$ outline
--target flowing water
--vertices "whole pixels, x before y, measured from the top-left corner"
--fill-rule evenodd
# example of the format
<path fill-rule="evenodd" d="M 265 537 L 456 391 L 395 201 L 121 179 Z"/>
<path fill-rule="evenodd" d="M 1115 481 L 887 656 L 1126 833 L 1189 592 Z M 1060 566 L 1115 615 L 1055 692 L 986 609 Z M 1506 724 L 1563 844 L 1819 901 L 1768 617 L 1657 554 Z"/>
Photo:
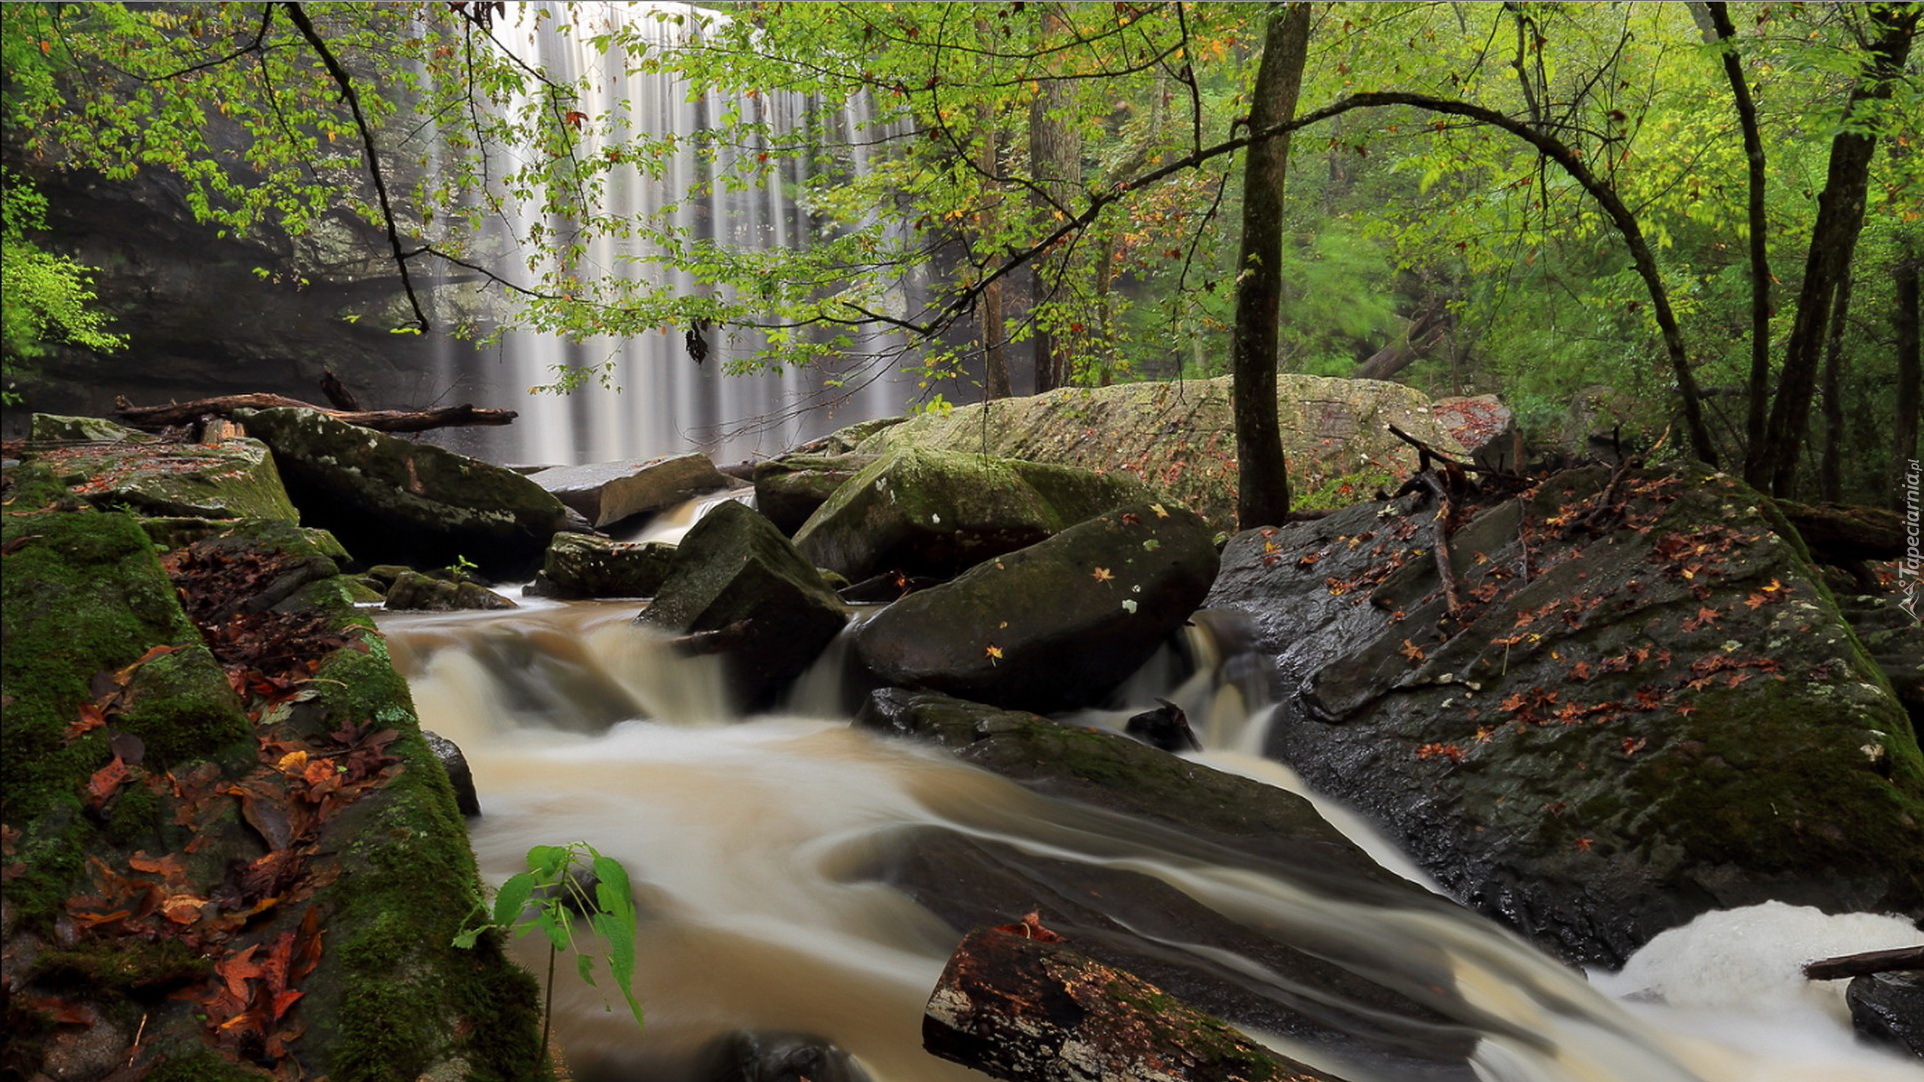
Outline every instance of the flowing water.
<path fill-rule="evenodd" d="M 714 659 L 681 660 L 632 623 L 636 602 L 536 606 L 506 613 L 381 618 L 426 726 L 461 744 L 472 766 L 485 815 L 472 826 L 485 878 L 496 884 L 518 869 L 529 846 L 585 839 L 629 868 L 641 911 L 637 989 L 648 1023 L 639 1033 L 612 989 L 586 988 L 565 967 L 557 991 L 557 1039 L 582 1080 L 687 1078 L 689 1058 L 710 1039 L 741 1029 L 814 1033 L 847 1049 L 880 1082 L 941 1082 L 984 1077 L 921 1052 L 921 1010 L 960 934 L 870 872 L 932 830 L 1003 843 L 1027 854 L 1133 871 L 1161 881 L 1236 921 L 1325 945 L 1326 954 L 1475 1031 L 1474 1078 L 1494 1082 L 1919 1082 L 1924 1068 L 1852 1043 L 1837 986 L 1807 987 L 1796 967 L 1810 957 L 1913 943 L 1909 922 L 1887 917 L 1831 918 L 1781 905 L 1708 916 L 1651 944 L 1619 974 L 1576 975 L 1483 920 L 1448 910 L 1357 904 L 1282 877 L 1211 864 L 1142 830 L 1060 804 L 916 744 L 855 730 L 834 655 L 800 685 L 786 713 L 743 720 L 729 715 Z M 1185 705 L 1207 747 L 1200 761 L 1282 786 L 1296 784 L 1285 768 L 1252 755 L 1264 718 L 1259 661 L 1220 647 L 1203 619 L 1186 657 L 1153 661 L 1127 690 L 1138 710 L 1159 694 Z M 1299 1058 L 1361 1082 L 1403 1082 L 1404 1076 L 1352 1048 L 1299 1045 L 1255 1034 Z M 1336 809 L 1329 816 L 1395 871 L 1421 878 L 1399 855 Z M 536 936 L 519 942 L 523 962 L 539 972 L 547 960 Z M 1212 958 L 1259 981 L 1272 978 L 1248 959 Z M 1115 724 L 1122 711 L 1074 718 L 1083 724 Z"/>

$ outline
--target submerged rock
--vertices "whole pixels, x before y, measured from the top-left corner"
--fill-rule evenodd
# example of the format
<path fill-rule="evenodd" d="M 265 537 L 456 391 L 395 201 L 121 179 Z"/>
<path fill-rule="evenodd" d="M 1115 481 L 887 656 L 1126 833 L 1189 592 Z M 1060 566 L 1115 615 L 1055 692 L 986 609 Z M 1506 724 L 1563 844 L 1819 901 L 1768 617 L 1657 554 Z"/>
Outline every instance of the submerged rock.
<path fill-rule="evenodd" d="M 1456 604 L 1439 584 L 1433 511 L 1404 501 L 1356 506 L 1316 522 L 1242 534 L 1231 542 L 1209 605 L 1249 611 L 1290 688 L 1266 749 L 1317 787 L 1372 817 L 1450 892 L 1569 960 L 1616 965 L 1651 937 L 1704 911 L 1776 899 L 1827 911 L 1924 909 L 1924 764 L 1907 717 L 1791 540 L 1779 535 L 1761 497 L 1731 478 L 1686 468 L 1622 473 L 1593 468 L 1556 475 L 1527 496 L 1477 510 L 1448 533 Z"/>
<path fill-rule="evenodd" d="M 1913 972 L 1888 972 L 1854 978 L 1847 987 L 1846 996 L 1853 1027 L 1860 1035 L 1877 1043 L 1924 1059 L 1924 974 Z"/>
<path fill-rule="evenodd" d="M 1127 476 L 1106 476 L 1073 467 L 991 458 L 980 455 L 906 447 L 879 458 L 838 488 L 795 534 L 796 547 L 817 565 L 859 582 L 884 571 L 947 577 L 996 556 L 1031 545 L 1116 506 L 1149 502 L 1148 490 Z"/>
<path fill-rule="evenodd" d="M 863 625 L 854 639 L 859 660 L 883 683 L 939 691 L 1000 706 L 1046 711 L 1092 705 L 1142 665 L 1163 641 L 1193 613 L 1217 571 L 1217 556 L 1207 526 L 1195 514 L 1174 505 L 1140 504 L 1098 516 L 1030 547 L 984 562 L 952 581 L 904 597 Z"/>
<path fill-rule="evenodd" d="M 330 530 L 363 562 L 435 567 L 467 561 L 494 578 L 521 579 L 532 574 L 554 533 L 568 527 L 568 510 L 559 500 L 518 473 L 438 448 L 337 421 L 317 411 L 283 408 L 236 412 L 249 432 L 270 446 L 304 522 Z"/>
<path fill-rule="evenodd" d="M 737 501 L 722 501 L 690 529 L 680 544 L 672 569 L 638 622 L 673 635 L 689 636 L 691 649 L 727 654 L 732 684 L 739 704 L 748 708 L 765 707 L 821 653 L 846 624 L 850 613 L 823 577 L 766 518 Z"/>
<path fill-rule="evenodd" d="M 738 1031 L 717 1038 L 696 1057 L 693 1082 L 870 1082 L 870 1076 L 847 1052 L 824 1038 L 807 1034 L 787 1032 Z"/>
<path fill-rule="evenodd" d="M 1328 960 L 1344 951 L 1309 928 L 1250 927 L 1225 917 L 1183 892 L 1120 861 L 1114 867 L 1052 858 L 994 840 L 934 827 L 918 830 L 878 857 L 869 874 L 902 890 L 958 931 L 1006 922 L 1038 909 L 1044 922 L 1095 960 L 1138 974 L 1188 1003 L 1226 1019 L 1323 1047 L 1400 1079 L 1465 1079 L 1473 1037 L 1417 1002 Z M 1357 904 L 1442 907 L 1449 904 L 1382 870 L 1296 794 L 1169 755 L 1115 733 L 1072 726 L 936 694 L 887 689 L 874 693 L 856 719 L 857 726 L 938 743 L 966 761 L 1062 802 L 1031 811 L 1069 831 L 1110 832 L 1113 816 L 1129 816 L 1129 830 L 1148 858 L 1256 869 Z M 1446 961 L 1441 955 L 1408 961 L 1440 989 L 1450 987 Z M 1212 962 L 1232 955 L 1263 966 L 1272 979 L 1252 982 L 1249 971 Z"/>

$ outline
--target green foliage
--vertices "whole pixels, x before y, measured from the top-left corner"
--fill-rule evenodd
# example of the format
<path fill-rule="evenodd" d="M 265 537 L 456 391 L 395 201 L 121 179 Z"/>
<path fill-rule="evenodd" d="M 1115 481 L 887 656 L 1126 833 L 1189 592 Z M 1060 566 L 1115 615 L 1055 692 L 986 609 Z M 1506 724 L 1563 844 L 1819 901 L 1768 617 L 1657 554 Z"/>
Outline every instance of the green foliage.
<path fill-rule="evenodd" d="M 125 337 L 108 331 L 107 314 L 98 309 L 87 267 L 42 247 L 29 234 L 45 228 L 46 200 L 29 184 L 9 170 L 0 170 L 0 280 L 5 282 L 0 295 L 0 358 L 4 358 L 6 387 L 0 389 L 0 400 L 17 401 L 12 383 L 32 359 L 45 355 L 51 343 L 64 341 L 99 352 L 112 352 L 125 346 Z"/>
<path fill-rule="evenodd" d="M 485 921 L 465 927 L 452 943 L 458 948 L 471 949 L 490 928 L 522 934 L 539 929 L 550 942 L 550 967 L 546 1013 L 552 1015 L 554 957 L 563 950 L 575 952 L 579 977 L 593 985 L 593 957 L 576 942 L 575 922 L 583 917 L 606 944 L 608 967 L 638 1025 L 643 1024 L 643 1011 L 632 992 L 637 917 L 626 871 L 618 861 L 602 855 L 585 841 L 562 846 L 538 845 L 529 850 L 526 861 L 529 870 L 512 876 L 501 885 Z M 581 878 L 583 868 L 591 874 L 591 881 Z"/>

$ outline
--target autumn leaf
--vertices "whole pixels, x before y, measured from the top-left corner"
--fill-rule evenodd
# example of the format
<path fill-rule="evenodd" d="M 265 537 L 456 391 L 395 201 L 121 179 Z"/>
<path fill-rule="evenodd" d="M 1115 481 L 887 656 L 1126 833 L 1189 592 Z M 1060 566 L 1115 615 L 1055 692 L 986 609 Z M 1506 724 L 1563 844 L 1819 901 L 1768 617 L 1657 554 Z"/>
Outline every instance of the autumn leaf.
<path fill-rule="evenodd" d="M 79 716 L 68 725 L 65 733 L 66 739 L 70 741 L 87 732 L 104 726 L 105 720 L 104 715 L 97 703 L 89 701 L 81 703 L 78 710 Z"/>
<path fill-rule="evenodd" d="M 985 655 L 993 664 L 1003 658 L 1003 651 L 998 645 L 991 643 L 986 648 Z"/>
<path fill-rule="evenodd" d="M 129 776 L 129 768 L 117 754 L 110 763 L 94 773 L 90 779 L 87 788 L 93 806 L 97 808 L 103 805 Z"/>
<path fill-rule="evenodd" d="M 583 122 L 589 117 L 586 113 L 576 110 L 568 110 L 564 115 L 565 122 L 579 132 L 582 128 Z"/>
<path fill-rule="evenodd" d="M 1114 576 L 1108 568 L 1097 566 L 1092 573 L 1092 578 L 1097 582 L 1108 582 L 1112 581 Z"/>
<path fill-rule="evenodd" d="M 1150 508 L 1157 518 L 1169 518 L 1169 513 L 1161 503 L 1151 503 Z"/>
<path fill-rule="evenodd" d="M 1422 649 L 1406 638 L 1398 652 L 1414 663 L 1425 660 L 1425 655 Z"/>
<path fill-rule="evenodd" d="M 251 944 L 239 953 L 229 955 L 217 962 L 215 967 L 216 973 L 224 983 L 228 993 L 245 1003 L 248 997 L 247 981 L 262 977 L 267 971 L 265 966 L 253 960 L 253 956 L 259 949 L 259 944 Z"/>
<path fill-rule="evenodd" d="M 1589 837 L 1580 837 L 1575 840 L 1575 848 L 1581 852 L 1587 852 L 1591 850 L 1594 840 Z"/>
<path fill-rule="evenodd" d="M 1018 935 L 1030 939 L 1047 942 L 1060 942 L 1065 939 L 1059 934 L 1047 928 L 1040 922 L 1039 911 L 1032 911 L 1023 917 L 1020 922 L 993 926 L 995 931 Z"/>

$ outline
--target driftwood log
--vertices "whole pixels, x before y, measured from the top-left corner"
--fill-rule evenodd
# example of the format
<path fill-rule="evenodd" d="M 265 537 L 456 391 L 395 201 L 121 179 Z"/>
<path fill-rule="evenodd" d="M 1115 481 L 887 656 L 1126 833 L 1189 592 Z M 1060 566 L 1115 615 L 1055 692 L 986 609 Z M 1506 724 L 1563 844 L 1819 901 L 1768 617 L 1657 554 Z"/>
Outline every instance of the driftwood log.
<path fill-rule="evenodd" d="M 353 411 L 331 409 L 268 392 L 221 396 L 157 406 L 136 407 L 123 398 L 116 401 L 116 416 L 133 428 L 149 431 L 196 423 L 207 417 L 230 417 L 236 410 L 286 407 L 311 410 L 351 424 L 383 432 L 417 432 L 447 427 L 509 424 L 518 416 L 513 410 L 479 408 L 469 404 L 421 410 L 387 410 Z"/>
<path fill-rule="evenodd" d="M 924 1012 L 923 1045 L 928 1052 L 1011 1082 L 1199 1082 L 1337 1082 L 1333 1078 L 1254 1044 L 1226 1024 L 1177 1001 L 1143 979 L 1099 963 L 1072 949 L 1031 914 L 1023 923 L 979 930 L 966 937 L 954 952 Z"/>
<path fill-rule="evenodd" d="M 1915 946 L 1832 957 L 1813 961 L 1803 967 L 1804 976 L 1812 980 L 1834 980 L 1897 971 L 1924 971 L 1924 946 Z"/>

